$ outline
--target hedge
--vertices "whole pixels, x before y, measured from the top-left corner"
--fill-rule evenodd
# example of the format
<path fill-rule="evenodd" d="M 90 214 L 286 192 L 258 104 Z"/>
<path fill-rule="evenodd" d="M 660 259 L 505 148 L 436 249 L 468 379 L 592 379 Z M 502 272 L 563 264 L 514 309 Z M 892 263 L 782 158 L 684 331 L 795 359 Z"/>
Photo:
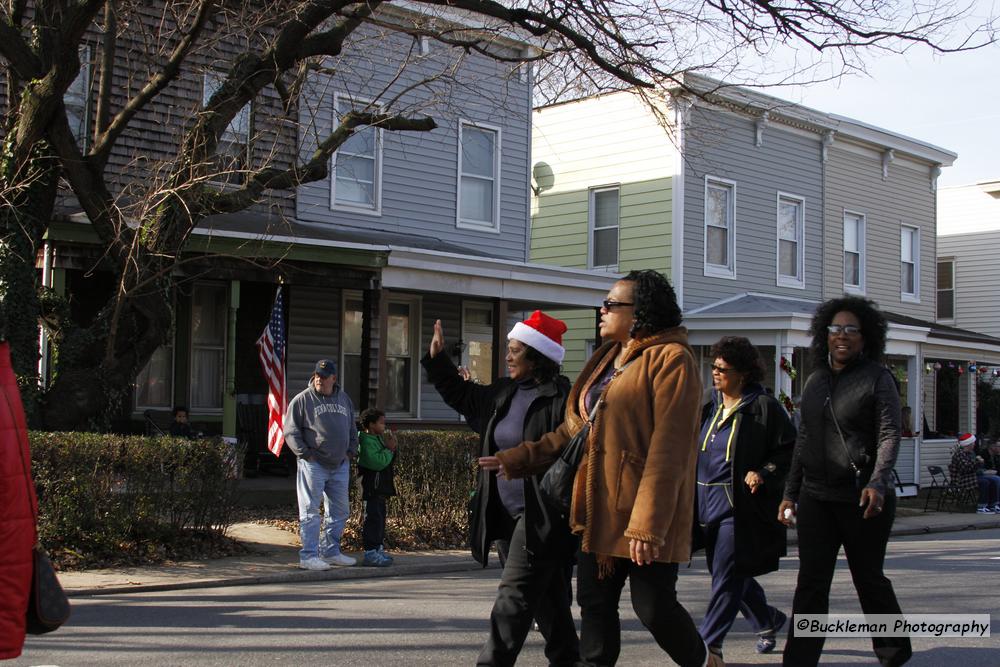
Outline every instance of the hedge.
<path fill-rule="evenodd" d="M 222 541 L 231 522 L 238 495 L 240 453 L 220 439 L 187 439 L 106 434 L 30 432 L 33 472 L 39 499 L 39 532 L 42 543 L 60 565 L 69 567 L 134 562 L 154 562 L 188 555 L 180 546 L 194 539 Z M 475 482 L 478 436 L 468 431 L 407 431 L 396 434 L 399 447 L 394 474 L 398 495 L 388 502 L 387 546 L 406 549 L 455 548 L 467 545 L 467 503 Z M 359 480 L 351 484 L 351 513 L 343 537 L 348 548 L 360 548 L 362 507 Z"/>
<path fill-rule="evenodd" d="M 195 536 L 205 540 L 220 540 L 229 526 L 236 501 L 239 451 L 219 439 L 192 440 L 166 437 L 157 438 L 73 432 L 30 432 L 33 472 L 39 500 L 39 534 L 42 543 L 63 566 L 160 560 L 171 556 L 171 548 Z"/>
<path fill-rule="evenodd" d="M 468 529 L 467 505 L 475 483 L 476 461 L 479 454 L 479 436 L 469 431 L 401 431 L 396 434 L 398 449 L 393 472 L 398 495 L 387 502 L 386 544 L 391 548 L 416 549 L 439 548 L 459 548 L 467 545 Z M 345 546 L 358 549 L 362 548 L 361 533 L 362 504 L 359 478 L 351 484 L 351 515 L 345 528 L 344 539 Z"/>

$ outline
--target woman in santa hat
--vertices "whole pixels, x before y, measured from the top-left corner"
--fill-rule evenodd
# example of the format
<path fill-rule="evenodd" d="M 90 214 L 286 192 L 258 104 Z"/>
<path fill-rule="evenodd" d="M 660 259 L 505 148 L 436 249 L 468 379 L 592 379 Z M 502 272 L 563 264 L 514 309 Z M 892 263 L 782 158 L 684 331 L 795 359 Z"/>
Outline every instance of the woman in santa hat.
<path fill-rule="evenodd" d="M 577 545 L 565 522 L 550 513 L 542 499 L 536 475 L 517 480 L 502 479 L 481 469 L 470 519 L 470 540 L 473 556 L 485 567 L 490 546 L 495 540 L 504 570 L 491 617 L 489 637 L 480 654 L 477 665 L 513 665 L 535 618 L 545 639 L 545 652 L 549 665 L 572 665 L 579 660 L 579 643 L 570 609 L 569 577 L 566 572 Z M 482 456 L 491 456 L 556 429 L 563 422 L 570 382 L 559 372 L 565 351 L 561 339 L 567 328 L 563 322 L 536 310 L 529 318 L 516 324 L 509 333 L 505 360 L 509 376 L 483 386 L 461 376 L 445 349 L 444 336 L 440 320 L 436 321 L 428 354 L 421 360 L 429 378 L 446 403 L 464 416 L 467 422 L 481 436 Z"/>

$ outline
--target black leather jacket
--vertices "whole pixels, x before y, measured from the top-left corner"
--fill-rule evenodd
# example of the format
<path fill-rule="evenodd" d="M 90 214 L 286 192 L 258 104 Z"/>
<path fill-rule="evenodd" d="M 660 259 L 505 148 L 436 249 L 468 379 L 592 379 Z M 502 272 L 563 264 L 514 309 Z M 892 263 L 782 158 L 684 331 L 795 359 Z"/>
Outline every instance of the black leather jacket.
<path fill-rule="evenodd" d="M 786 499 L 797 501 L 801 491 L 821 500 L 848 502 L 858 502 L 862 487 L 870 487 L 882 494 L 893 493 L 892 472 L 899 449 L 901 412 L 898 391 L 889 370 L 867 359 L 859 359 L 835 374 L 825 366 L 811 373 L 803 390 L 801 402 L 801 422 L 784 494 Z"/>

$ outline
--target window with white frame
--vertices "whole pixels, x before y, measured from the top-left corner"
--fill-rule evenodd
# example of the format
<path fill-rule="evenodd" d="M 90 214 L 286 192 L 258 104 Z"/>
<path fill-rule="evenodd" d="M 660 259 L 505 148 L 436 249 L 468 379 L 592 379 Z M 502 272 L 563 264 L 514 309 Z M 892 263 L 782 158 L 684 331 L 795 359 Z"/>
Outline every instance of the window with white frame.
<path fill-rule="evenodd" d="M 778 286 L 804 287 L 804 199 L 786 194 L 779 194 L 777 201 L 777 282 Z"/>
<path fill-rule="evenodd" d="M 211 180 L 226 183 L 243 183 L 244 173 L 249 164 L 250 129 L 251 121 L 251 104 L 247 102 L 233 118 L 220 136 L 216 152 L 217 161 L 216 168 L 218 172 Z M 203 104 L 207 105 L 208 101 L 220 90 L 226 78 L 226 74 L 213 70 L 207 70 L 204 75 L 203 90 Z"/>
<path fill-rule="evenodd" d="M 155 409 L 171 409 L 173 402 L 173 345 L 169 344 L 158 347 L 137 377 L 135 385 L 135 406 L 136 410 Z"/>
<path fill-rule="evenodd" d="M 228 309 L 227 286 L 223 284 L 199 283 L 192 288 L 191 309 L 191 335 L 190 408 L 197 411 L 222 411 L 223 397 L 225 370 Z"/>
<path fill-rule="evenodd" d="M 416 357 L 419 346 L 419 299 L 413 298 L 391 297 L 387 305 L 386 376 L 382 384 L 385 392 L 385 412 L 400 416 L 417 416 L 417 365 Z"/>
<path fill-rule="evenodd" d="M 369 126 L 358 126 L 347 141 L 342 144 L 333 156 L 333 163 L 331 187 L 332 193 L 331 198 L 333 206 L 344 207 L 366 211 L 379 212 L 381 201 L 381 129 Z M 379 107 L 338 95 L 336 99 L 335 128 L 345 116 L 353 110 L 378 113 Z"/>
<path fill-rule="evenodd" d="M 735 244 L 735 182 L 706 177 L 705 196 L 705 274 L 724 277 L 735 277 L 735 264 L 734 260 Z"/>
<path fill-rule="evenodd" d="M 493 309 L 490 303 L 467 303 L 463 304 L 462 337 L 463 346 L 461 364 L 468 369 L 471 377 L 474 381 L 487 385 L 493 382 Z"/>
<path fill-rule="evenodd" d="M 860 214 L 845 212 L 843 228 L 844 246 L 844 286 L 847 291 L 864 291 L 865 253 L 865 216 Z"/>
<path fill-rule="evenodd" d="M 460 124 L 458 165 L 459 177 L 458 200 L 458 226 L 499 231 L 499 177 L 500 133 L 499 129 L 463 122 Z"/>
<path fill-rule="evenodd" d="M 338 376 L 338 382 L 342 388 L 350 397 L 356 406 L 364 405 L 367 401 L 361 396 L 362 374 L 368 371 L 362 368 L 363 303 L 362 297 L 359 292 L 345 292 L 343 302 L 343 312 L 340 372 Z"/>
<path fill-rule="evenodd" d="M 942 259 L 937 262 L 937 320 L 953 320 L 955 316 L 955 259 Z"/>
<path fill-rule="evenodd" d="M 617 271 L 619 259 L 619 247 L 620 191 L 618 187 L 592 188 L 589 199 L 589 212 L 591 235 L 590 266 L 593 268 Z"/>
<path fill-rule="evenodd" d="M 918 228 L 904 225 L 901 229 L 901 295 L 902 299 L 915 300 L 919 298 L 919 279 L 920 241 Z"/>
<path fill-rule="evenodd" d="M 72 133 L 82 151 L 86 151 L 89 146 L 90 106 L 92 79 L 91 47 L 86 45 L 81 47 L 79 52 L 80 66 L 79 72 L 66 91 L 63 98 L 67 119 Z"/>

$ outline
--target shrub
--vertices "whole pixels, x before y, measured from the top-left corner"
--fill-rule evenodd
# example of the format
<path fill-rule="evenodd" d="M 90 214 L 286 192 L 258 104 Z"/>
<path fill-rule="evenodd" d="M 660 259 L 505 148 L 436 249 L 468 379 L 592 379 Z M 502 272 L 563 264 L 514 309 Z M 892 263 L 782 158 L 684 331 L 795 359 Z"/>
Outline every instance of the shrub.
<path fill-rule="evenodd" d="M 468 529 L 467 504 L 475 485 L 476 463 L 479 453 L 479 436 L 469 431 L 402 431 L 397 433 L 398 451 L 394 471 L 398 495 L 389 500 L 386 536 L 387 547 L 412 549 L 439 548 L 458 548 L 468 545 Z M 345 547 L 361 548 L 361 530 L 362 508 L 360 485 L 358 481 L 351 484 L 351 513 L 344 535 Z"/>
<path fill-rule="evenodd" d="M 65 566 L 159 560 L 171 556 L 170 546 L 184 543 L 194 535 L 203 540 L 221 540 L 230 523 L 236 494 L 235 463 L 241 459 L 233 447 L 218 439 L 191 440 L 165 437 L 154 438 L 105 434 L 31 432 L 30 436 L 34 477 L 39 499 L 39 532 L 41 540 L 57 562 Z"/>

